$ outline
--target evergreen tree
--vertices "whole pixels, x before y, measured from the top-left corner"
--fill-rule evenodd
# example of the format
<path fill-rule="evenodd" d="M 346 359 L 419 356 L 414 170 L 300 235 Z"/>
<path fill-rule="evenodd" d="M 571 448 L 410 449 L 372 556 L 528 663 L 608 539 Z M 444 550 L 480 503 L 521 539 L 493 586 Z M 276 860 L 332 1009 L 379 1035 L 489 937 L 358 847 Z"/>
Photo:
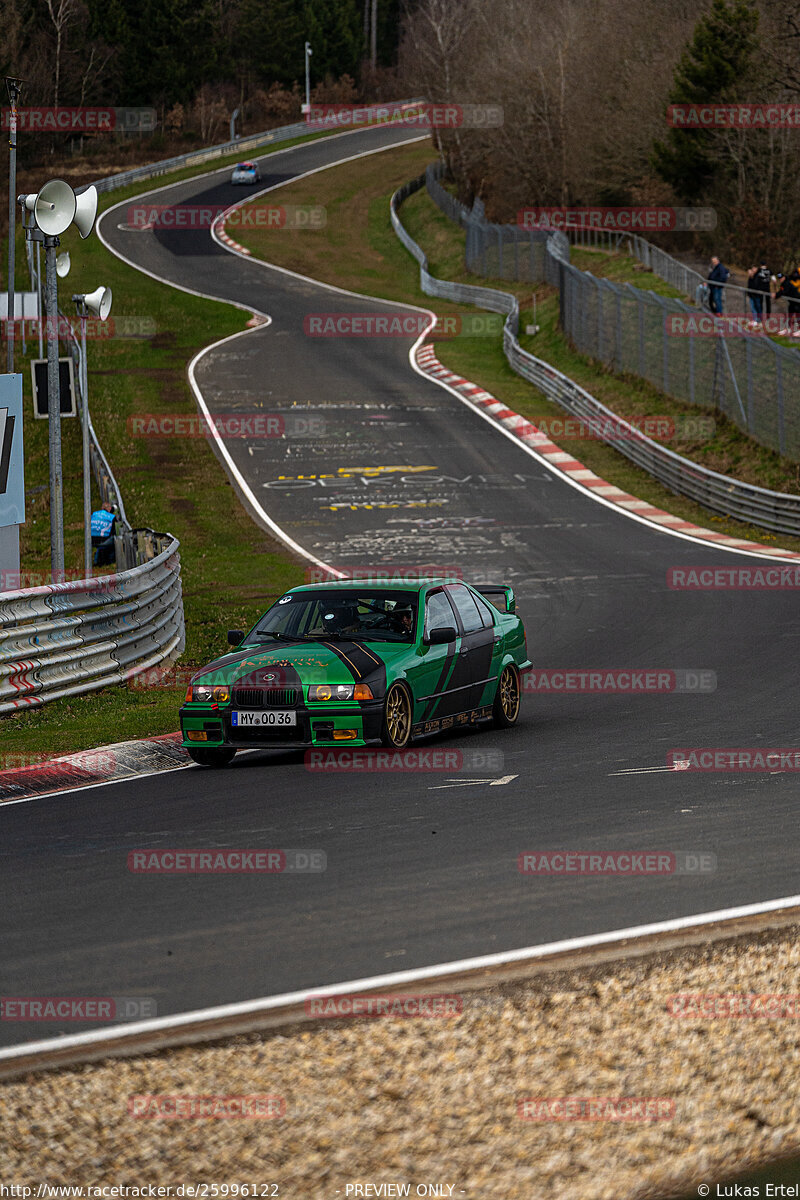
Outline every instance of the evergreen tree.
<path fill-rule="evenodd" d="M 744 97 L 748 77 L 759 43 L 757 31 L 758 13 L 749 0 L 713 0 L 711 11 L 698 22 L 692 38 L 677 67 L 669 97 L 669 104 L 697 106 L 708 104 L 724 104 Z M 715 135 L 713 130 L 672 128 L 665 140 L 654 143 L 652 160 L 655 171 L 685 201 L 695 201 L 707 193 L 717 167 L 714 153 Z"/>
<path fill-rule="evenodd" d="M 304 4 L 304 9 L 308 40 L 312 44 L 314 77 L 318 80 L 328 75 L 338 78 L 345 73 L 356 78 L 364 51 L 363 16 L 361 5 L 355 0 L 327 0 L 323 6 L 312 1 Z"/>
<path fill-rule="evenodd" d="M 293 0 L 241 0 L 237 37 L 237 43 L 240 48 L 237 56 L 242 66 L 265 86 L 275 82 L 288 86 L 304 77 L 304 44 L 307 34 L 303 5 Z"/>

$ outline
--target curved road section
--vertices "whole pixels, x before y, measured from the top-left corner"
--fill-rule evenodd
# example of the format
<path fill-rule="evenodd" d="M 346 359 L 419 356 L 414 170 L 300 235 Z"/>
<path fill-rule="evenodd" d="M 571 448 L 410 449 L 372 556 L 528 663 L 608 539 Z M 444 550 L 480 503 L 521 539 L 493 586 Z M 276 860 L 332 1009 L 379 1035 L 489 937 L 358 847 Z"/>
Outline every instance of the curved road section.
<path fill-rule="evenodd" d="M 788 769 L 704 773 L 666 768 L 669 751 L 697 747 L 791 747 L 796 745 L 797 602 L 792 590 L 687 590 L 667 585 L 671 567 L 767 567 L 765 560 L 704 546 L 635 521 L 570 485 L 446 390 L 412 372 L 407 355 L 416 337 L 310 337 L 308 317 L 322 313 L 397 315 L 402 308 L 346 295 L 230 253 L 203 230 L 131 231 L 119 207 L 105 214 L 100 232 L 117 253 L 173 285 L 224 299 L 271 317 L 271 323 L 211 349 L 197 361 L 196 382 L 211 412 L 280 416 L 286 436 L 226 442 L 240 491 L 256 519 L 273 523 L 306 554 L 342 569 L 389 564 L 456 566 L 469 578 L 513 581 L 538 679 L 515 730 L 481 732 L 423 744 L 425 750 L 463 754 L 443 769 L 383 773 L 308 771 L 297 755 L 265 751 L 240 756 L 227 772 L 186 770 L 1 808 L 0 864 L 6 892 L 1 955 L 3 996 L 139 997 L 157 1016 L 419 967 L 790 896 L 800 891 L 792 843 L 797 805 L 795 775 Z M 175 848 L 262 848 L 322 852 L 325 870 L 267 873 L 157 875 L 128 869 L 130 851 Z M 349 157 L 409 139 L 407 132 L 371 129 L 273 154 L 262 161 L 262 189 Z M 620 693 L 545 688 L 541 671 L 570 667 L 676 672 L 668 691 Z M 631 874 L 564 873 L 544 874 L 540 855 L 650 851 L 683 868 Z M 243 195 L 219 172 L 149 194 L 155 204 L 230 204 Z M 5 1044 L 83 1030 L 99 1023 L 2 1021 L 0 1035 Z"/>

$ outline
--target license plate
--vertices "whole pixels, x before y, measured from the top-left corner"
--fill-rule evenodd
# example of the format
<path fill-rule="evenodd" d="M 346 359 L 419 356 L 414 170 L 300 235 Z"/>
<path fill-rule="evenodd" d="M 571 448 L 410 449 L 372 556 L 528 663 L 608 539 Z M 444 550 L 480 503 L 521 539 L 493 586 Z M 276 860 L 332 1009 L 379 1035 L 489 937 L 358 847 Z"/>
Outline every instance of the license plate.
<path fill-rule="evenodd" d="M 296 726 L 296 713 L 292 710 L 279 710 L 245 711 L 233 710 L 231 714 L 231 722 L 233 727 Z"/>

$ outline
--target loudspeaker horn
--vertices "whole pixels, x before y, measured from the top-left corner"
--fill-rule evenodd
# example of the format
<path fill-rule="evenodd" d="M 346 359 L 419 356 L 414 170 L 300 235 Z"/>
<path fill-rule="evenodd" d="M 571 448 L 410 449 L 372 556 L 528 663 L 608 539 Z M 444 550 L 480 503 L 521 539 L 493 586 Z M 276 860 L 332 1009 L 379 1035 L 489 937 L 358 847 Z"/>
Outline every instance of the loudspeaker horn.
<path fill-rule="evenodd" d="M 74 221 L 79 230 L 81 238 L 85 239 L 91 232 L 96 218 L 98 203 L 98 194 L 95 186 L 91 185 L 84 191 L 76 195 L 76 210 Z"/>
<path fill-rule="evenodd" d="M 70 272 L 71 262 L 69 252 L 65 251 L 57 256 L 56 261 L 56 268 L 57 276 L 61 278 L 65 277 Z"/>
<path fill-rule="evenodd" d="M 102 320 L 106 320 L 110 312 L 112 301 L 112 290 L 101 285 L 93 292 L 89 294 L 85 294 L 83 298 L 85 306 L 96 314 Z"/>
<path fill-rule="evenodd" d="M 55 179 L 48 182 L 34 198 L 33 209 L 36 224 L 42 232 L 49 236 L 57 236 L 65 232 L 75 217 L 77 203 L 74 191 L 65 181 Z M 30 206 L 28 197 L 26 207 Z"/>

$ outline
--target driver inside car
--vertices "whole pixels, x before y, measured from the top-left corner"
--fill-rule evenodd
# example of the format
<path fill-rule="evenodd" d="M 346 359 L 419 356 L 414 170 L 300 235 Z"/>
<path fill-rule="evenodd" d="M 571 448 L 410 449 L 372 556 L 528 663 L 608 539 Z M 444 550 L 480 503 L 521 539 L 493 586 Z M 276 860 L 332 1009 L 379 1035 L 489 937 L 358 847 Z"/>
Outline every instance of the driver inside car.
<path fill-rule="evenodd" d="M 353 605 L 329 606 L 322 616 L 322 624 L 325 634 L 344 634 L 358 632 L 361 628 L 357 607 Z"/>
<path fill-rule="evenodd" d="M 397 632 L 409 635 L 412 633 L 414 625 L 414 613 L 411 606 L 396 609 L 392 615 L 393 619 L 393 626 Z"/>

